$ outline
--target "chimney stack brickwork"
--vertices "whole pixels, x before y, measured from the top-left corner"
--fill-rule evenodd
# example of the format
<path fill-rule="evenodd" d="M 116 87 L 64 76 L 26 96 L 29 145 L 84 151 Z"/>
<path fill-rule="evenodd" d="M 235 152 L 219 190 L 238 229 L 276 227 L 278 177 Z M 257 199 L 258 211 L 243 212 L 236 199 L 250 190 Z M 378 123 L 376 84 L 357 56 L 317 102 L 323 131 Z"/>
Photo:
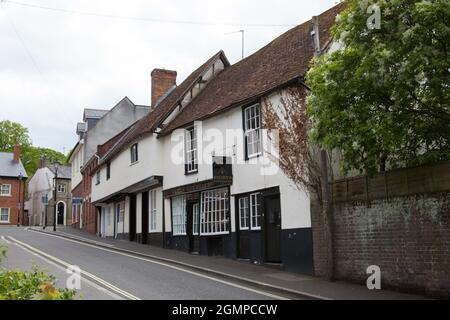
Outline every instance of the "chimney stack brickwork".
<path fill-rule="evenodd" d="M 13 159 L 15 163 L 19 163 L 20 161 L 20 147 L 17 143 L 14 147 L 13 155 Z"/>
<path fill-rule="evenodd" d="M 161 69 L 154 69 L 151 74 L 152 81 L 151 96 L 151 106 L 154 108 L 159 101 L 172 87 L 176 85 L 177 73 L 176 71 Z"/>

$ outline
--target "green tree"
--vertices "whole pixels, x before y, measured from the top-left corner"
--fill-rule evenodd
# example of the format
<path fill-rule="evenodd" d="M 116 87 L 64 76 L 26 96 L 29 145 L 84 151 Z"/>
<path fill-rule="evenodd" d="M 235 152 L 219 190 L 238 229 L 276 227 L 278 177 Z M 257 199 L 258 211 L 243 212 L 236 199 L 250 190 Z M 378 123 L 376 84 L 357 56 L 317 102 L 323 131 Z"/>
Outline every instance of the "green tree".
<path fill-rule="evenodd" d="M 39 168 L 41 159 L 45 159 L 48 165 L 57 162 L 60 164 L 66 164 L 66 156 L 59 152 L 48 148 L 32 147 L 24 150 L 23 157 L 26 163 L 25 165 L 27 172 L 31 177 L 37 170 Z"/>
<path fill-rule="evenodd" d="M 441 160 L 450 160 L 450 81 L 449 77 L 450 61 L 448 53 L 450 34 L 450 2 L 446 0 L 383 0 L 365 1 L 349 0 L 346 9 L 338 18 L 333 31 L 334 38 L 341 44 L 340 50 L 328 52 L 316 59 L 307 75 L 307 83 L 311 90 L 308 99 L 308 112 L 313 122 L 312 138 L 327 150 L 340 149 L 343 159 L 343 169 L 347 171 L 353 169 L 369 173 L 389 168 L 414 165 Z M 376 8 L 380 8 L 381 18 L 379 28 L 370 28 L 371 16 Z"/>
<path fill-rule="evenodd" d="M 14 145 L 18 143 L 22 147 L 28 147 L 32 145 L 31 138 L 30 140 L 28 129 L 24 127 L 20 124 L 7 120 L 3 120 L 5 121 L 0 121 L 0 151 L 13 151 Z"/>
<path fill-rule="evenodd" d="M 61 164 L 66 164 L 66 156 L 60 152 L 47 148 L 34 147 L 28 133 L 28 129 L 22 126 L 21 124 L 6 120 L 4 121 L 0 121 L 0 151 L 11 152 L 13 149 L 15 144 L 18 143 L 21 147 L 21 159 L 29 176 L 33 176 L 36 171 L 39 167 L 41 159 L 46 159 L 48 163 L 58 162 Z"/>

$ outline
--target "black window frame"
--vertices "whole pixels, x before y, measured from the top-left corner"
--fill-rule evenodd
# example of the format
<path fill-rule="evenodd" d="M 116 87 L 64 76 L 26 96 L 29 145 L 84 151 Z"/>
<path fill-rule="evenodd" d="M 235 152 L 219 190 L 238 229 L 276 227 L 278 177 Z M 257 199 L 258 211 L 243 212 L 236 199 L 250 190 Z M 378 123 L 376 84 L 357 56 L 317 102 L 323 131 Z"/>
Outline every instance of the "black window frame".
<path fill-rule="evenodd" d="M 139 161 L 138 152 L 138 143 L 136 143 L 132 145 L 130 149 L 130 156 L 131 164 L 134 164 L 138 162 Z"/>
<path fill-rule="evenodd" d="M 106 166 L 106 180 L 110 180 L 111 176 L 111 164 L 109 161 Z"/>
<path fill-rule="evenodd" d="M 194 125 L 191 127 L 187 128 L 184 137 L 184 153 L 185 171 L 185 175 L 190 175 L 197 174 L 199 170 L 198 165 L 198 138 L 197 133 L 198 133 Z M 194 132 L 195 136 L 190 135 L 191 141 L 191 146 L 194 139 L 196 144 L 195 148 L 191 148 L 190 150 L 187 150 L 187 136 L 189 132 Z M 193 163 L 188 163 L 188 152 L 194 152 L 194 149 L 196 154 L 196 158 Z M 191 164 L 194 168 L 194 170 L 189 170 Z"/>

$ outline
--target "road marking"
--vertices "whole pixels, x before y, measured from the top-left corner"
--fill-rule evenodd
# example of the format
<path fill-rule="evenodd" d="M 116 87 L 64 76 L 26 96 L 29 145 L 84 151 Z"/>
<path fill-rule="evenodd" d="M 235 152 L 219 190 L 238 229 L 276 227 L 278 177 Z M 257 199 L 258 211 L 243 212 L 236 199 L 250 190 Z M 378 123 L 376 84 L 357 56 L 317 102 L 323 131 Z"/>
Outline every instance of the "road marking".
<path fill-rule="evenodd" d="M 6 236 L 4 236 L 2 234 L 1 239 L 7 243 L 8 244 L 12 243 L 4 237 Z"/>
<path fill-rule="evenodd" d="M 262 295 L 269 297 L 273 299 L 282 300 L 291 300 L 288 298 L 266 292 L 251 288 L 240 285 L 235 283 L 205 275 L 200 273 L 188 270 L 175 266 L 165 263 L 153 260 L 154 259 L 145 258 L 105 248 L 100 247 L 86 243 L 78 241 L 78 240 L 69 239 L 56 235 L 44 233 L 40 233 L 47 236 L 59 238 L 64 240 L 100 250 L 140 260 L 163 266 L 176 270 L 197 276 L 224 284 L 230 286 L 244 290 Z"/>
<path fill-rule="evenodd" d="M 88 285 L 99 291 L 103 292 L 113 298 L 119 300 L 124 298 L 121 297 L 117 294 L 105 288 L 100 286 L 86 278 L 82 277 L 81 281 L 82 281 Z M 65 272 L 67 270 L 66 269 L 54 262 L 30 250 L 18 243 L 13 244 L 25 251 L 32 255 L 33 255 L 42 260 L 48 264 L 53 266 L 58 269 Z"/>
<path fill-rule="evenodd" d="M 126 291 L 121 289 L 106 281 L 84 270 L 81 270 L 81 273 L 85 276 L 98 283 L 110 290 L 130 300 L 141 300 L 141 299 Z M 23 247 L 27 248 L 31 251 L 36 253 L 50 260 L 67 268 L 73 264 L 71 264 L 66 262 L 58 258 L 44 252 L 25 243 L 18 240 L 11 236 L 8 238 L 16 244 L 22 245 Z"/>
<path fill-rule="evenodd" d="M 111 248 L 115 248 L 116 246 L 114 245 L 101 242 L 89 239 L 90 242 L 94 244 L 105 246 Z M 61 231 L 56 231 L 59 233 L 65 236 L 67 236 L 77 240 L 83 241 L 84 239 L 81 237 L 75 236 L 71 234 Z M 44 233 L 38 230 L 34 230 L 31 228 L 28 227 L 23 230 L 27 231 L 30 231 Z"/>

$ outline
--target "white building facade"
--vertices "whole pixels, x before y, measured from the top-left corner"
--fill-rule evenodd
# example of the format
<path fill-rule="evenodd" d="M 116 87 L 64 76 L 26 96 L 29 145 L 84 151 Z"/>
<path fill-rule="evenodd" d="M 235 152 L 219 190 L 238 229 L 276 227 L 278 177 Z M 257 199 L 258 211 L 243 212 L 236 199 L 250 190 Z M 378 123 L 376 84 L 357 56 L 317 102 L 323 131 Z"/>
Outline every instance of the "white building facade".
<path fill-rule="evenodd" d="M 102 236 L 119 238 L 202 255 L 219 255 L 234 259 L 241 259 L 260 264 L 277 264 L 290 271 L 313 274 L 312 232 L 309 194 L 297 189 L 293 182 L 280 170 L 276 162 L 276 133 L 263 129 L 264 107 L 278 108 L 291 87 L 307 91 L 302 79 L 316 51 L 311 31 L 321 32 L 320 44 L 325 47 L 331 43 L 330 29 L 339 10 L 332 9 L 317 17 L 318 29 L 310 21 L 292 29 L 253 55 L 231 66 L 222 51 L 216 54 L 178 86 L 167 86 L 148 115 L 130 127 L 100 160 L 92 184 L 92 201 L 101 213 L 100 224 Z M 160 71 L 158 79 L 170 77 L 174 71 Z"/>

